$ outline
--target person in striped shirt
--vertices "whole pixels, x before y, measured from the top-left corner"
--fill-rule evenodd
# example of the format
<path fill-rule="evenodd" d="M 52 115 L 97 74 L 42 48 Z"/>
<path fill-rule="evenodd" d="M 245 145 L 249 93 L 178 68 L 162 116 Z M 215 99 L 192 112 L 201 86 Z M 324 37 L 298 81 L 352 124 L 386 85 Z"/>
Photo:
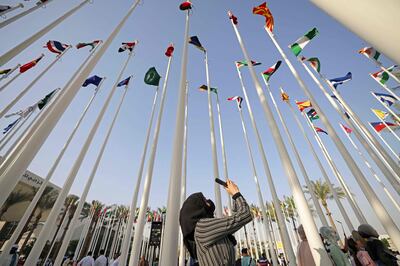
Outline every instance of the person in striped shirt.
<path fill-rule="evenodd" d="M 215 204 L 210 200 L 205 198 L 202 193 L 195 193 L 189 196 L 183 204 L 180 213 L 180 223 L 185 245 L 189 252 L 191 257 L 197 261 L 199 266 L 231 266 L 235 264 L 235 249 L 236 241 L 233 234 L 246 224 L 250 222 L 252 218 L 249 206 L 234 182 L 228 180 L 226 190 L 233 200 L 233 207 L 231 216 L 219 218 L 214 218 Z"/>

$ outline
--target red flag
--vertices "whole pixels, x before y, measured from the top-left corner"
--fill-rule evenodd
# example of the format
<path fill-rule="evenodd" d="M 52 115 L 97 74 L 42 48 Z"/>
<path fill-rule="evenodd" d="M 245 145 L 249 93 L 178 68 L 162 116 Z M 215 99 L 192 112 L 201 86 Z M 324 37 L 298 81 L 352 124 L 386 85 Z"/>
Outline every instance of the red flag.
<path fill-rule="evenodd" d="M 181 11 L 182 10 L 188 10 L 192 8 L 192 5 L 190 1 L 186 1 L 182 3 L 181 3 L 179 7 Z"/>
<path fill-rule="evenodd" d="M 229 20 L 230 19 L 231 19 L 233 23 L 233 24 L 237 25 L 238 24 L 237 17 L 235 17 L 231 11 L 228 11 Z"/>
<path fill-rule="evenodd" d="M 20 73 L 23 73 L 35 66 L 44 56 L 44 54 L 40 54 L 42 55 L 36 59 L 25 64 L 21 66 L 19 70 L 20 70 Z"/>
<path fill-rule="evenodd" d="M 351 129 L 347 127 L 342 124 L 340 124 L 341 126 L 346 132 L 347 133 L 349 134 L 352 133 L 352 129 Z"/>
<path fill-rule="evenodd" d="M 271 12 L 267 6 L 265 1 L 264 3 L 258 6 L 253 8 L 253 14 L 264 16 L 266 20 L 266 26 L 271 33 L 273 30 L 274 24 L 274 20 Z"/>
<path fill-rule="evenodd" d="M 167 57 L 171 57 L 173 53 L 174 49 L 174 48 L 173 44 L 170 44 L 167 49 L 165 53 L 165 54 Z"/>

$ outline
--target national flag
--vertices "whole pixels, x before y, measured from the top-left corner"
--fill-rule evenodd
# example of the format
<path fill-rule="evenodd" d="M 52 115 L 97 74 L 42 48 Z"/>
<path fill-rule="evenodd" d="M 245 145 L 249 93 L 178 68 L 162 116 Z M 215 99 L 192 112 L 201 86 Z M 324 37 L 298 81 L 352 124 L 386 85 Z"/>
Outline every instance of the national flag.
<path fill-rule="evenodd" d="M 382 84 L 384 84 L 389 80 L 389 76 L 388 72 L 389 72 L 391 72 L 395 77 L 400 78 L 400 67 L 399 69 L 398 65 L 394 65 L 388 68 L 387 67 L 387 72 L 382 70 L 372 74 L 372 77 L 376 80 Z"/>
<path fill-rule="evenodd" d="M 44 57 L 44 54 L 40 54 L 42 55 L 40 56 L 36 59 L 29 62 L 21 66 L 20 67 L 19 69 L 20 73 L 23 73 L 32 68 Z"/>
<path fill-rule="evenodd" d="M 282 62 L 279 59 L 279 61 L 262 73 L 263 76 L 266 81 L 268 82 L 271 76 L 277 71 L 280 66 Z"/>
<path fill-rule="evenodd" d="M 374 95 L 382 102 L 386 105 L 388 106 L 392 106 L 397 100 L 395 97 L 389 94 L 381 93 L 377 93 L 373 92 Z"/>
<path fill-rule="evenodd" d="M 274 27 L 274 19 L 272 14 L 269 8 L 267 7 L 266 2 L 265 2 L 260 5 L 256 7 L 253 8 L 253 14 L 264 16 L 266 20 L 266 26 L 269 31 L 272 32 Z"/>
<path fill-rule="evenodd" d="M 60 43 L 62 42 L 54 41 L 49 40 L 46 44 L 46 46 L 49 50 L 49 51 L 57 54 L 61 54 L 64 50 L 68 48 L 71 45 Z"/>
<path fill-rule="evenodd" d="M 94 75 L 92 76 L 85 80 L 85 81 L 82 86 L 85 87 L 86 87 L 91 84 L 96 85 L 94 86 L 99 86 L 99 85 L 103 78 L 96 75 Z"/>
<path fill-rule="evenodd" d="M 289 46 L 289 47 L 295 56 L 298 56 L 302 51 L 307 44 L 319 33 L 317 29 L 315 28 L 314 28 L 308 32 L 303 36 L 296 41 L 296 42 Z"/>
<path fill-rule="evenodd" d="M 205 85 L 201 85 L 198 89 L 201 91 L 207 91 L 208 89 L 206 88 L 209 88 Z M 211 87 L 211 92 L 213 92 L 217 94 L 217 88 L 215 88 Z"/>
<path fill-rule="evenodd" d="M 396 77 L 399 79 L 400 79 L 400 68 L 398 65 L 394 65 L 386 69 L 390 72 Z"/>
<path fill-rule="evenodd" d="M 119 53 L 126 51 L 124 50 L 129 50 L 131 53 L 133 50 L 133 49 L 137 43 L 137 41 L 132 41 L 134 42 L 126 42 L 122 43 L 119 49 L 118 50 Z"/>
<path fill-rule="evenodd" d="M 34 111 L 37 106 L 37 104 L 33 104 L 35 105 L 30 106 L 23 110 L 20 110 L 16 112 L 9 114 L 5 115 L 4 117 L 6 118 L 11 117 L 17 115 L 24 118 L 30 114 L 30 113 Z"/>
<path fill-rule="evenodd" d="M 336 89 L 338 85 L 342 85 L 342 84 L 351 80 L 352 78 L 352 73 L 350 72 L 348 72 L 345 76 L 332 79 L 329 80 L 331 84 L 332 84 L 335 89 Z"/>
<path fill-rule="evenodd" d="M 235 25 L 239 24 L 238 23 L 238 20 L 236 16 L 235 17 L 231 11 L 228 11 L 228 16 L 231 21 L 232 19 L 232 23 Z"/>
<path fill-rule="evenodd" d="M 370 122 L 370 125 L 378 132 L 380 132 L 386 129 L 389 130 L 388 128 L 393 129 L 391 130 L 396 130 L 400 128 L 400 126 L 396 124 L 389 122 L 384 122 L 386 123 L 380 122 Z"/>
<path fill-rule="evenodd" d="M 339 125 L 345 130 L 345 132 L 349 134 L 352 133 L 352 129 L 351 129 L 347 127 L 342 124 Z"/>
<path fill-rule="evenodd" d="M 184 1 L 184 2 L 180 4 L 179 9 L 183 11 L 185 10 L 189 10 L 192 9 L 192 5 L 190 1 Z"/>
<path fill-rule="evenodd" d="M 237 68 L 240 68 L 244 66 L 248 66 L 248 62 L 245 60 L 241 61 L 236 61 L 235 63 Z M 262 63 L 258 62 L 251 60 L 252 65 L 254 66 L 261 65 L 261 64 Z"/>
<path fill-rule="evenodd" d="M 229 98 L 226 100 L 231 101 L 236 101 L 239 109 L 240 109 L 242 108 L 241 103 L 242 105 L 243 98 L 239 96 L 234 96 Z"/>
<path fill-rule="evenodd" d="M 88 43 L 78 43 L 76 46 L 77 49 L 83 48 L 84 47 L 89 46 L 91 47 L 90 51 L 92 51 L 96 46 L 97 45 L 102 41 L 98 40 L 95 40 L 95 41 Z"/>
<path fill-rule="evenodd" d="M 313 58 L 304 59 L 309 62 L 312 68 L 319 73 L 320 73 L 321 64 L 320 63 L 319 59 L 315 57 L 311 57 Z"/>
<path fill-rule="evenodd" d="M 13 8 L 11 6 L 7 5 L 0 5 L 0 13 L 1 13 L 7 10 Z"/>
<path fill-rule="evenodd" d="M 37 103 L 37 106 L 39 110 L 42 110 L 44 108 L 54 95 L 58 89 L 56 89 L 54 90 L 48 94 Z"/>
<path fill-rule="evenodd" d="M 289 101 L 290 99 L 288 94 L 282 90 L 282 87 L 281 90 L 281 97 L 282 101 L 283 101 L 287 103 L 289 103 Z"/>
<path fill-rule="evenodd" d="M 173 53 L 174 49 L 174 48 L 173 44 L 170 44 L 167 49 L 165 53 L 165 54 L 167 57 L 171 57 Z"/>
<path fill-rule="evenodd" d="M 20 121 L 21 117 L 17 119 L 11 123 L 6 127 L 3 129 L 3 134 L 5 134 L 10 130 Z"/>
<path fill-rule="evenodd" d="M 315 131 L 319 133 L 323 133 L 327 135 L 328 135 L 328 133 L 322 129 L 318 127 L 314 126 L 314 129 L 317 130 Z"/>
<path fill-rule="evenodd" d="M 378 62 L 378 59 L 380 55 L 380 52 L 379 52 L 372 47 L 364 47 L 364 48 L 359 50 L 358 52 L 361 54 L 364 54 L 365 56 Z"/>
<path fill-rule="evenodd" d="M 319 119 L 319 115 L 317 114 L 316 110 L 312 108 L 313 109 L 311 109 L 306 113 L 308 117 L 311 121 Z"/>
<path fill-rule="evenodd" d="M 0 70 L 0 75 L 6 75 L 13 69 L 2 69 L 4 70 Z"/>
<path fill-rule="evenodd" d="M 188 41 L 189 43 L 193 45 L 200 50 L 204 52 L 206 52 L 205 48 L 202 46 L 197 36 L 191 36 Z"/>
<path fill-rule="evenodd" d="M 383 120 L 389 115 L 387 112 L 377 109 L 371 109 L 374 114 L 378 117 Z"/>
<path fill-rule="evenodd" d="M 129 76 L 129 77 L 121 81 L 117 84 L 117 87 L 120 87 L 128 85 L 131 78 L 131 76 Z"/>
<path fill-rule="evenodd" d="M 296 103 L 301 113 L 304 109 L 311 107 L 312 107 L 311 101 L 309 100 L 305 101 L 301 101 L 301 102 L 296 101 Z"/>
<path fill-rule="evenodd" d="M 156 70 L 155 67 L 151 67 L 146 73 L 144 78 L 144 82 L 149 85 L 158 86 L 160 81 L 161 77 Z"/>

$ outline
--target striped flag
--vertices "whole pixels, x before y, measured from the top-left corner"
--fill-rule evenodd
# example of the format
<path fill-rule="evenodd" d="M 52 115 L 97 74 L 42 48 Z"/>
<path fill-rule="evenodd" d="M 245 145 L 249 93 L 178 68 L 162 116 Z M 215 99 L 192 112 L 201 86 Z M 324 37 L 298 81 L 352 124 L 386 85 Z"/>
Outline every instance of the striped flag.
<path fill-rule="evenodd" d="M 5 134 L 10 130 L 20 121 L 21 117 L 18 118 L 14 121 L 8 125 L 8 126 L 3 129 L 3 134 Z"/>
<path fill-rule="evenodd" d="M 206 92 L 208 91 L 208 87 L 207 86 L 203 84 L 204 85 L 201 85 L 198 89 L 201 91 Z M 211 87 L 211 92 L 213 92 L 217 94 L 218 93 L 217 88 L 215 88 Z"/>
<path fill-rule="evenodd" d="M 392 129 L 392 130 L 396 130 L 400 128 L 400 126 L 396 124 L 388 122 L 382 123 L 384 122 L 370 122 L 371 126 L 378 132 L 385 131 L 383 130 L 388 130 L 388 127 Z"/>
<path fill-rule="evenodd" d="M 374 114 L 378 117 L 383 120 L 388 116 L 388 113 L 384 111 L 377 109 L 371 109 Z"/>
<path fill-rule="evenodd" d="M 244 66 L 248 66 L 248 62 L 245 60 L 241 61 L 236 61 L 235 63 L 237 68 L 240 68 Z M 261 64 L 262 63 L 258 62 L 251 60 L 252 65 L 254 66 L 261 65 Z"/>
<path fill-rule="evenodd" d="M 20 73 L 23 73 L 34 67 L 44 56 L 44 54 L 40 54 L 42 55 L 40 56 L 36 59 L 29 62 L 21 66 L 20 67 L 19 69 Z"/>
<path fill-rule="evenodd" d="M 302 61 L 308 61 L 310 65 L 313 69 L 319 73 L 320 73 L 321 64 L 320 63 L 319 59 L 315 57 L 309 58 L 308 59 L 304 57 L 302 57 Z"/>
<path fill-rule="evenodd" d="M 118 50 L 119 53 L 123 52 L 127 50 L 131 52 L 135 46 L 138 42 L 139 41 L 135 41 L 131 42 L 126 42 L 122 43 L 119 49 Z"/>
<path fill-rule="evenodd" d="M 227 98 L 228 101 L 236 101 L 239 109 L 243 108 L 242 107 L 241 105 L 243 101 L 243 98 L 240 96 L 235 96 Z"/>
<path fill-rule="evenodd" d="M 47 47 L 49 51 L 53 53 L 60 54 L 71 45 L 64 44 L 60 42 L 56 41 L 53 41 L 49 40 L 46 44 L 45 48 L 46 47 Z"/>
<path fill-rule="evenodd" d="M 392 106 L 397 100 L 394 96 L 390 95 L 391 94 L 379 93 L 374 92 L 371 94 L 373 94 L 382 102 L 386 105 L 388 106 Z"/>
<path fill-rule="evenodd" d="M 389 74 L 385 71 L 381 70 L 372 74 L 372 77 L 376 80 L 382 84 L 385 84 L 389 79 Z M 399 65 L 394 65 L 386 69 L 398 78 L 400 78 L 400 68 L 397 66 Z"/>
<path fill-rule="evenodd" d="M 274 25 L 274 19 L 272 14 L 270 10 L 267 6 L 266 2 L 265 2 L 260 5 L 256 7 L 253 8 L 253 14 L 264 16 L 266 21 L 266 28 L 271 32 L 273 31 Z"/>
<path fill-rule="evenodd" d="M 282 62 L 279 59 L 279 61 L 262 73 L 263 76 L 266 81 L 268 82 L 271 76 L 277 71 L 280 66 Z"/>
<path fill-rule="evenodd" d="M 352 78 L 352 73 L 350 72 L 348 72 L 345 76 L 332 79 L 329 80 L 331 84 L 332 84 L 335 89 L 336 89 L 338 85 L 342 85 L 342 84 L 351 80 Z"/>
<path fill-rule="evenodd" d="M 380 52 L 379 52 L 372 47 L 365 47 L 361 49 L 357 52 L 364 55 L 370 59 L 374 60 L 378 62 L 379 62 L 378 59 L 380 56 Z"/>
<path fill-rule="evenodd" d="M 316 110 L 312 108 L 313 109 L 311 109 L 306 113 L 308 117 L 311 121 L 319 119 L 319 115 L 317 114 Z"/>
<path fill-rule="evenodd" d="M 342 124 L 339 125 L 345 130 L 345 132 L 349 134 L 352 133 L 352 129 L 347 127 Z"/>
<path fill-rule="evenodd" d="M 295 56 L 298 56 L 302 51 L 307 44 L 319 33 L 317 29 L 315 28 L 314 28 L 308 32 L 303 36 L 299 38 L 296 42 L 289 46 L 289 47 Z"/>
<path fill-rule="evenodd" d="M 117 84 L 117 87 L 120 87 L 128 85 L 131 78 L 131 76 L 129 76 L 129 77 L 121 81 Z"/>
<path fill-rule="evenodd" d="M 188 43 L 193 45 L 200 50 L 204 52 L 206 52 L 206 50 L 202 45 L 199 40 L 197 36 L 191 36 L 188 41 Z"/>
<path fill-rule="evenodd" d="M 95 41 L 87 43 L 78 43 L 76 46 L 77 49 L 81 49 L 81 48 L 89 46 L 91 47 L 90 51 L 92 51 L 96 46 L 98 44 L 102 41 L 100 40 L 95 40 Z"/>
<path fill-rule="evenodd" d="M 301 102 L 296 101 L 296 103 L 301 113 L 304 109 L 311 107 L 312 107 L 311 101 L 309 100 L 305 101 L 301 101 Z"/>
<path fill-rule="evenodd" d="M 324 130 L 318 127 L 314 126 L 314 129 L 317 130 L 315 131 L 319 133 L 323 133 L 327 135 L 329 134 Z"/>

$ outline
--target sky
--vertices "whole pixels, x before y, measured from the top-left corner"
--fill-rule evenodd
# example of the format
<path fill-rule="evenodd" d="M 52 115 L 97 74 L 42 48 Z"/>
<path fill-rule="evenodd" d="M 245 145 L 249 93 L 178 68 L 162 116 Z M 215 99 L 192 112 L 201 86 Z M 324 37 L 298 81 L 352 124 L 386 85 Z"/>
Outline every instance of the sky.
<path fill-rule="evenodd" d="M 166 205 L 179 85 L 185 16 L 178 8 L 180 1 L 148 1 L 144 0 L 135 10 L 91 74 L 107 77 L 102 87 L 52 179 L 57 186 L 62 185 L 82 146 L 127 56 L 117 51 L 122 42 L 139 41 L 132 59 L 123 75 L 134 77 L 102 159 L 87 200 L 97 199 L 106 204 L 130 204 L 139 166 L 155 88 L 143 82 L 144 75 L 150 67 L 155 66 L 161 76 L 165 76 L 167 61 L 164 52 L 170 42 L 174 43 L 175 51 L 171 67 L 165 108 L 162 120 L 149 204 L 153 208 Z M 227 14 L 230 9 L 238 18 L 240 31 L 251 58 L 263 64 L 255 69 L 261 73 L 281 59 L 276 49 L 263 28 L 264 17 L 252 15 L 251 8 L 263 2 L 226 0 L 216 1 L 209 0 L 199 1 L 193 0 L 193 10 L 190 17 L 190 35 L 197 35 L 208 52 L 211 87 L 218 87 L 229 175 L 238 185 L 248 202 L 257 204 L 254 184 L 238 112 L 235 104 L 224 100 L 231 96 L 242 95 L 234 61 L 242 60 L 243 56 Z M 372 176 L 339 127 L 341 119 L 287 47 L 313 27 L 318 27 L 319 35 L 302 51 L 305 57 L 319 57 L 322 66 L 321 72 L 329 78 L 343 76 L 350 70 L 353 74 L 353 80 L 339 87 L 342 96 L 364 123 L 377 120 L 369 108 L 384 109 L 371 95 L 370 90 L 384 92 L 367 74 L 378 70 L 374 64 L 356 51 L 368 44 L 308 1 L 301 0 L 295 5 L 289 0 L 267 2 L 275 19 L 275 36 L 325 112 L 346 146 L 398 225 L 400 216 Z M 96 0 L 82 8 L 6 64 L 4 68 L 14 67 L 18 63 L 24 64 L 44 53 L 44 57 L 36 67 L 23 74 L 0 94 L 1 109 L 36 77 L 56 56 L 42 46 L 50 39 L 74 45 L 99 39 L 105 40 L 127 11 L 133 1 L 124 0 L 108 1 Z M 200 191 L 214 200 L 214 187 L 207 96 L 196 89 L 206 81 L 203 53 L 191 46 L 189 50 L 188 69 L 189 98 L 187 194 Z M 44 178 L 95 90 L 92 86 L 80 90 L 28 168 Z M 64 1 L 55 0 L 44 7 L 2 29 L 1 30 L 0 54 L 4 53 L 81 2 L 77 0 Z M 87 48 L 69 50 L 11 111 L 23 109 L 40 99 L 55 88 L 62 88 L 89 53 Z M 242 73 L 279 197 L 291 194 L 287 178 L 248 71 L 244 68 Z M 80 195 L 93 165 L 123 91 L 119 89 L 114 96 L 75 180 L 71 193 Z M 382 227 L 330 137 L 322 135 L 323 140 L 368 220 L 382 233 Z M 322 176 L 308 148 L 287 107 L 278 100 L 278 105 L 281 110 L 311 179 L 316 180 Z M 279 96 L 279 87 L 283 87 L 293 100 L 306 100 L 305 96 L 286 65 L 282 65 L 269 82 L 275 98 Z M 245 104 L 243 112 L 252 147 L 261 188 L 265 199 L 271 201 L 271 196 Z M 221 178 L 223 173 L 222 158 L 216 116 L 215 118 L 219 171 Z M 387 132 L 384 137 L 396 151 L 400 150 L 399 142 Z M 318 146 L 314 145 L 334 184 L 339 185 L 323 158 Z M 292 152 L 287 145 L 300 182 L 304 182 Z M 331 199 L 329 204 L 337 220 L 344 221 Z M 14 120 L 2 118 L 0 122 L 2 129 Z M 347 202 L 342 201 L 351 218 L 355 219 Z M 387 66 L 394 64 L 382 55 L 381 61 Z M 379 170 L 374 166 L 384 183 L 390 185 Z M 2 4 L 14 5 L 17 1 L 4 0 Z M 35 4 L 31 1 L 24 3 L 27 8 Z M 396 200 L 400 200 L 393 190 L 389 188 Z M 288 144 L 280 124 L 281 135 Z M 320 121 L 316 121 L 317 126 L 325 128 Z M 224 203 L 228 199 L 223 191 Z M 146 162 L 144 173 L 148 171 Z M 214 98 L 214 116 L 216 111 Z"/>

